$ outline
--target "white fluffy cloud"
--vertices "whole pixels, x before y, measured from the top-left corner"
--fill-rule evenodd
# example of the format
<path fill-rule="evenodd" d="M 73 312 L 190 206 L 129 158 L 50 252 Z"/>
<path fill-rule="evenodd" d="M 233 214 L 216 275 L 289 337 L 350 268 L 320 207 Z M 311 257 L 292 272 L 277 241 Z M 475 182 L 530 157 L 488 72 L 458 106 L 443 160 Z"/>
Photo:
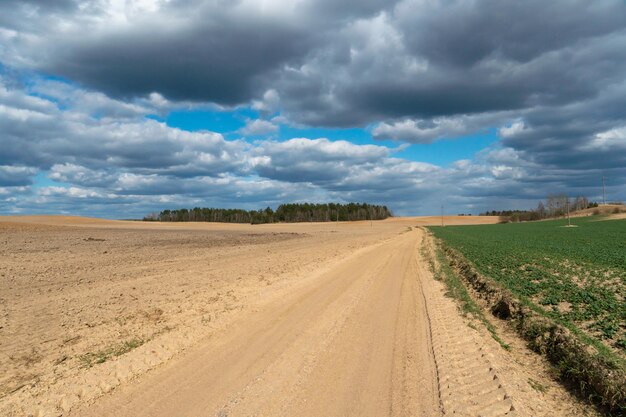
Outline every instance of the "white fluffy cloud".
<path fill-rule="evenodd" d="M 252 120 L 247 120 L 245 126 L 238 131 L 243 135 L 251 136 L 266 135 L 276 133 L 279 131 L 279 126 L 269 121 L 261 119 L 256 119 Z"/>
<path fill-rule="evenodd" d="M 512 125 L 501 127 L 498 132 L 501 137 L 506 138 L 514 136 L 523 132 L 525 126 L 523 121 L 516 121 L 511 124 Z"/>
<path fill-rule="evenodd" d="M 372 135 L 378 139 L 389 139 L 414 143 L 430 143 L 438 139 L 447 138 L 452 138 L 474 133 L 476 126 L 469 127 L 462 118 L 436 118 L 431 121 L 421 120 L 412 120 L 408 119 L 389 123 L 383 122 L 377 125 L 372 131 Z"/>
<path fill-rule="evenodd" d="M 278 92 L 274 89 L 268 89 L 263 95 L 262 100 L 252 100 L 252 108 L 261 112 L 268 113 L 274 113 L 279 110 L 280 106 L 280 98 Z"/>
<path fill-rule="evenodd" d="M 588 149 L 598 149 L 618 151 L 622 151 L 626 150 L 626 126 L 622 127 L 619 127 L 595 134 L 592 141 L 585 147 Z"/>

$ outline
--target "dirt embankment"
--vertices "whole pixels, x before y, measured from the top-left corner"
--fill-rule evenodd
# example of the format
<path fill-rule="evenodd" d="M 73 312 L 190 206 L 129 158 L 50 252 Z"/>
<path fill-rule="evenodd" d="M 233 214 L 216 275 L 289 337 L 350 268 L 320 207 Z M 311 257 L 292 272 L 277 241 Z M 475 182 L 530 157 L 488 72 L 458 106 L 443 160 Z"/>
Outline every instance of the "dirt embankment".
<path fill-rule="evenodd" d="M 518 298 L 508 289 L 491 279 L 480 274 L 460 252 L 441 244 L 451 265 L 472 291 L 475 297 L 482 300 L 482 304 L 495 316 L 510 323 L 534 350 L 546 356 L 553 364 L 563 379 L 580 387 L 583 394 L 619 413 L 626 411 L 626 370 L 623 360 L 613 358 L 603 354 L 591 345 L 583 342 L 582 337 L 547 317 L 538 313 Z"/>
<path fill-rule="evenodd" d="M 611 218 L 624 218 L 624 215 L 626 215 L 626 205 L 616 204 L 608 204 L 606 205 L 600 205 L 597 207 L 581 210 L 571 213 L 571 217 L 585 217 L 595 215 L 607 215 Z"/>

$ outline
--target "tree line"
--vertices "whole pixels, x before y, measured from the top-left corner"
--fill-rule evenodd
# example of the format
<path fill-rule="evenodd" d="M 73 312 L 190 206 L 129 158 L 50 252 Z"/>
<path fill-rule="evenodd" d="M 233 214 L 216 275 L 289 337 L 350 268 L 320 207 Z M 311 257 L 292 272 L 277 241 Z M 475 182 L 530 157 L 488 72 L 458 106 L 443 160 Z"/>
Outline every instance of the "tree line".
<path fill-rule="evenodd" d="M 294 203 L 292 204 L 282 204 L 274 211 L 269 207 L 259 210 L 226 209 L 214 208 L 203 208 L 197 207 L 190 209 L 163 210 L 159 213 L 153 213 L 144 217 L 143 221 L 180 222 L 215 222 L 260 224 L 265 223 L 288 222 L 319 222 L 342 221 L 373 220 L 381 220 L 392 216 L 392 212 L 385 205 L 373 205 L 365 203 L 350 203 L 346 204 L 330 203 L 326 204 Z"/>
<path fill-rule="evenodd" d="M 479 215 L 494 216 L 499 216 L 506 220 L 514 222 L 525 221 L 533 221 L 545 219 L 562 217 L 567 214 L 568 208 L 570 213 L 584 209 L 598 207 L 598 202 L 591 202 L 585 197 L 581 196 L 571 199 L 563 194 L 556 194 L 547 196 L 546 201 L 540 201 L 535 209 L 527 210 L 494 210 L 481 213 Z"/>

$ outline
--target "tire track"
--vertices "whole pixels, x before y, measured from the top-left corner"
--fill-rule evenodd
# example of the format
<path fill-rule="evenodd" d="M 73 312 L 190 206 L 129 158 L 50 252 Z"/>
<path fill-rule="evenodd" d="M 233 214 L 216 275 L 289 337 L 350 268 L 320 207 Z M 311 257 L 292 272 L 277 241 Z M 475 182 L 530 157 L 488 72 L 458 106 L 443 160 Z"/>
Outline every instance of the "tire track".
<path fill-rule="evenodd" d="M 513 402 L 490 359 L 490 354 L 486 346 L 481 343 L 463 321 L 454 302 L 443 295 L 441 284 L 433 280 L 430 272 L 426 269 L 427 261 L 418 252 L 419 260 L 418 276 L 420 283 L 420 291 L 426 307 L 426 316 L 429 322 L 433 356 L 437 371 L 437 377 L 441 406 L 445 415 L 494 417 L 499 416 L 520 416 Z M 426 244 L 424 232 L 420 230 L 422 245 Z"/>

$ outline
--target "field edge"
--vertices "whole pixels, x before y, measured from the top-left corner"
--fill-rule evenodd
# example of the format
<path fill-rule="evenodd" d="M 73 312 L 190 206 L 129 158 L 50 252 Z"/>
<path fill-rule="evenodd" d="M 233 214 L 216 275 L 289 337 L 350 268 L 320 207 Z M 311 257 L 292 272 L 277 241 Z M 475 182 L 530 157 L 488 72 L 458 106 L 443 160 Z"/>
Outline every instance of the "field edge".
<path fill-rule="evenodd" d="M 555 368 L 563 381 L 574 382 L 573 387 L 587 399 L 594 403 L 603 405 L 620 415 L 626 411 L 626 367 L 622 358 L 605 350 L 573 331 L 536 311 L 529 304 L 518 298 L 508 289 L 494 280 L 478 272 L 474 265 L 457 250 L 448 246 L 440 239 L 436 238 L 430 233 L 438 250 L 442 253 L 447 264 L 467 288 L 470 296 L 480 298 L 480 305 L 497 318 L 503 320 L 517 332 L 528 344 L 532 350 L 545 356 Z"/>

